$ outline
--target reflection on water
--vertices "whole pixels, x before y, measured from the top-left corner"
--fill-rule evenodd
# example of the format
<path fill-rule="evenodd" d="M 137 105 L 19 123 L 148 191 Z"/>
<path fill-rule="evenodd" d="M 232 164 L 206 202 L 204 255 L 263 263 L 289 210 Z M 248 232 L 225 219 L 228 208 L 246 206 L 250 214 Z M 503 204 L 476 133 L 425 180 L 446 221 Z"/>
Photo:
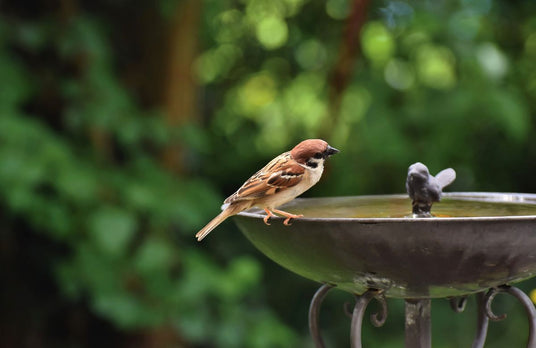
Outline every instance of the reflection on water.
<path fill-rule="evenodd" d="M 369 196 L 298 199 L 285 206 L 286 210 L 302 214 L 306 217 L 313 218 L 383 218 L 387 217 L 396 218 L 411 216 L 411 203 L 410 199 L 401 195 L 392 195 L 390 196 Z M 441 202 L 435 203 L 432 208 L 432 214 L 436 217 L 477 217 L 487 216 L 491 217 L 504 216 L 515 216 L 536 215 L 536 200 L 504 200 L 502 196 L 498 202 L 480 197 L 461 197 L 452 196 L 443 198 Z"/>

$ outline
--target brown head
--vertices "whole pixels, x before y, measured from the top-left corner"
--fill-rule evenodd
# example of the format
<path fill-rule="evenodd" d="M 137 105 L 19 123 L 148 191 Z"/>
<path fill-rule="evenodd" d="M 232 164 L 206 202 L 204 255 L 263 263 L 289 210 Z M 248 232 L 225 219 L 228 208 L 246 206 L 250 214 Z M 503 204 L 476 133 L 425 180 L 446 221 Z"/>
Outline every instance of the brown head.
<path fill-rule="evenodd" d="M 308 139 L 301 142 L 292 149 L 290 153 L 293 159 L 300 163 L 305 164 L 313 168 L 317 168 L 318 162 L 323 161 L 330 156 L 339 152 L 340 151 L 332 147 L 325 141 L 321 139 Z"/>

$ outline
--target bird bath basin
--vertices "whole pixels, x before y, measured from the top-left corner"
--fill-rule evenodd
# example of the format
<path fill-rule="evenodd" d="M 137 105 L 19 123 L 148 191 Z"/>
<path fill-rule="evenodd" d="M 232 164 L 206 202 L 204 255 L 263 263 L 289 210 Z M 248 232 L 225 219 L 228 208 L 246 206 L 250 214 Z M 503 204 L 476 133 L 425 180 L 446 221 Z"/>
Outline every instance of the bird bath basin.
<path fill-rule="evenodd" d="M 283 208 L 291 212 L 304 214 L 304 218 L 294 221 L 291 228 L 275 220 L 269 227 L 262 222 L 263 213 L 252 211 L 241 213 L 236 220 L 241 230 L 257 248 L 275 262 L 302 276 L 323 283 L 329 283 L 349 292 L 360 294 L 371 288 L 382 290 L 387 297 L 410 298 L 430 298 L 466 295 L 503 284 L 519 281 L 536 274 L 536 195 L 518 194 L 450 193 L 434 206 L 435 218 L 409 218 L 409 199 L 403 195 L 297 199 Z"/>
<path fill-rule="evenodd" d="M 239 214 L 235 220 L 243 233 L 261 252 L 280 265 L 304 277 L 325 284 L 313 301 L 310 314 L 311 330 L 314 338 L 314 319 L 311 315 L 317 315 L 319 303 L 329 288 L 335 287 L 357 295 L 367 303 L 373 298 L 393 297 L 406 299 L 406 347 L 429 347 L 429 298 L 462 297 L 474 293 L 482 294 L 482 305 L 487 308 L 486 316 L 495 319 L 489 305 L 497 291 L 509 292 L 510 288 L 502 286 L 536 276 L 536 194 L 474 193 L 445 193 L 441 201 L 435 204 L 432 218 L 412 218 L 410 199 L 405 195 L 364 196 L 308 199 L 296 199 L 281 209 L 306 216 L 293 222 L 292 227 L 284 226 L 281 219 L 273 219 L 270 226 L 265 225 L 262 219 L 265 215 L 259 211 L 250 210 Z M 536 346 L 534 306 L 530 309 L 525 302 L 527 313 L 532 314 L 529 347 Z M 479 336 L 484 329 L 484 336 L 476 339 L 474 347 L 483 346 L 487 327 L 487 317 L 484 326 L 479 318 Z M 408 328 L 408 315 L 419 313 L 423 317 L 415 321 L 418 327 Z M 352 329 L 352 347 L 360 347 L 358 334 Z M 352 327 L 360 325 L 359 310 L 356 305 Z M 324 347 L 318 336 L 315 340 L 317 347 Z"/>

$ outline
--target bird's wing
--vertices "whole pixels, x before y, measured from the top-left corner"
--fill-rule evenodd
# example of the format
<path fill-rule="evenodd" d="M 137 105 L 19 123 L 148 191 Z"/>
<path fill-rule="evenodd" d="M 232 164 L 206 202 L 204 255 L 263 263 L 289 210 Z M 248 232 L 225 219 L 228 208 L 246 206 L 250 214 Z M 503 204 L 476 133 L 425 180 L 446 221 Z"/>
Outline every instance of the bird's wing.
<path fill-rule="evenodd" d="M 287 188 L 297 185 L 302 179 L 305 172 L 305 168 L 301 166 L 291 158 L 289 153 L 284 153 L 274 159 L 249 179 L 232 195 L 225 200 L 224 203 L 232 203 L 237 201 L 257 199 L 277 193 Z"/>
<path fill-rule="evenodd" d="M 435 177 L 439 183 L 441 189 L 449 185 L 455 180 L 456 176 L 456 172 L 451 168 L 447 168 L 438 173 Z"/>

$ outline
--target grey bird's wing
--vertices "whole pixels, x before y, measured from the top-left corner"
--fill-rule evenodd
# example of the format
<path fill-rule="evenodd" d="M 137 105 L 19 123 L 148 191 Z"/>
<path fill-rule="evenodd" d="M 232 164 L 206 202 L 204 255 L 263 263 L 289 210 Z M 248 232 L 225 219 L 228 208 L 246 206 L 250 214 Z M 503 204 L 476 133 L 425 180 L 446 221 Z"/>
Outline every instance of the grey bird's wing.
<path fill-rule="evenodd" d="M 440 185 L 441 189 L 449 185 L 454 181 L 456 177 L 456 173 L 454 169 L 450 168 L 447 168 L 438 173 L 435 177 Z"/>

